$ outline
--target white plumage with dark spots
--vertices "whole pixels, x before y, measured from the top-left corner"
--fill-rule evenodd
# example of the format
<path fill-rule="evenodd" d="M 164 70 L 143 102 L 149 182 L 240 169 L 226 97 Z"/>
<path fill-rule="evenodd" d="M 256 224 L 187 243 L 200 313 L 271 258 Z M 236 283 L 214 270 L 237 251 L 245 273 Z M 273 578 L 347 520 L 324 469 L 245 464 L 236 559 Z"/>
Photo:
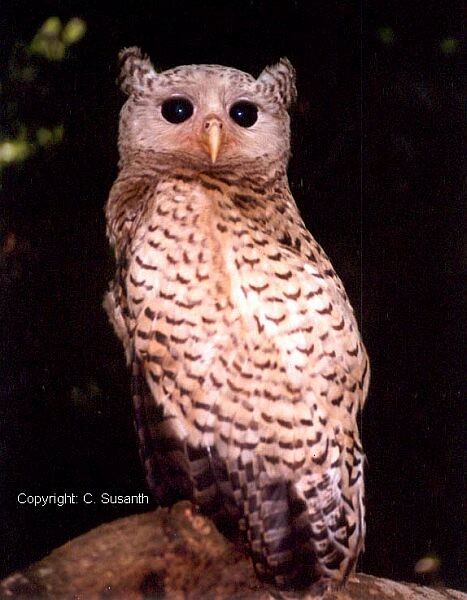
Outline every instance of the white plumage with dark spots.
<path fill-rule="evenodd" d="M 256 78 L 234 69 L 216 65 L 189 65 L 158 73 L 136 47 L 121 51 L 121 87 L 128 97 L 121 111 L 119 136 L 120 168 L 106 207 L 108 236 L 115 251 L 117 270 L 105 300 L 105 308 L 123 345 L 131 368 L 135 422 L 148 483 L 160 504 L 170 504 L 181 498 L 190 498 L 226 532 L 244 534 L 259 578 L 282 589 L 345 583 L 363 547 L 365 531 L 363 465 L 364 458 L 356 420 L 366 398 L 369 376 L 368 360 L 347 295 L 327 256 L 304 225 L 288 186 L 286 170 L 290 152 L 289 109 L 296 96 L 294 69 L 286 58 L 266 69 Z"/>

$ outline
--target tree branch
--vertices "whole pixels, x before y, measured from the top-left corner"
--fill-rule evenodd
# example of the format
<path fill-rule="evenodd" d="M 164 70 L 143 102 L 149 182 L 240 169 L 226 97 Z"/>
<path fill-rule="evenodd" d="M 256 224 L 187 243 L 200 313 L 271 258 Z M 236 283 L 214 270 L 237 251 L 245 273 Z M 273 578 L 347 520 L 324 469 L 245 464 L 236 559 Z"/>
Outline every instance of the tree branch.
<path fill-rule="evenodd" d="M 0 598 L 82 598 L 88 600 L 104 598 L 121 598 L 133 600 L 149 598 L 182 599 L 234 599 L 269 600 L 273 598 L 299 598 L 311 600 L 312 595 L 280 594 L 261 585 L 256 578 L 248 558 L 223 537 L 209 520 L 199 515 L 189 502 L 180 502 L 171 509 L 159 509 L 153 512 L 135 515 L 102 525 L 54 550 L 49 556 L 22 571 L 15 572 L 0 583 Z M 345 589 L 326 592 L 323 598 L 327 600 L 407 600 L 467 600 L 467 594 L 446 589 L 441 590 L 405 584 L 361 574 L 357 574 L 350 579 Z"/>

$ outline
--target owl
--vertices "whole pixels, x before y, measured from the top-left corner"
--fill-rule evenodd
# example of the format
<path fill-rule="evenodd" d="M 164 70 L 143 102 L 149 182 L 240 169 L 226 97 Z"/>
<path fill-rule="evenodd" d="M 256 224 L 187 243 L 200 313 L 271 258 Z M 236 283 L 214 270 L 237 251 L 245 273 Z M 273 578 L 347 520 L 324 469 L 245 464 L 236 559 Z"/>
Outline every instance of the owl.
<path fill-rule="evenodd" d="M 286 58 L 267 68 L 257 78 L 235 69 L 217 65 L 188 65 L 158 73 L 137 47 L 121 51 L 120 86 L 128 97 L 121 111 L 119 133 L 119 172 L 106 205 L 107 233 L 116 256 L 116 273 L 103 304 L 122 343 L 131 372 L 135 425 L 148 484 L 160 505 L 169 505 L 183 498 L 191 499 L 228 534 L 244 540 L 259 579 L 283 590 L 342 584 L 355 567 L 365 536 L 363 464 L 364 458 L 356 420 L 366 398 L 370 365 L 348 297 L 326 254 L 305 227 L 289 188 L 286 169 L 290 153 L 290 108 L 296 97 L 294 68 Z"/>

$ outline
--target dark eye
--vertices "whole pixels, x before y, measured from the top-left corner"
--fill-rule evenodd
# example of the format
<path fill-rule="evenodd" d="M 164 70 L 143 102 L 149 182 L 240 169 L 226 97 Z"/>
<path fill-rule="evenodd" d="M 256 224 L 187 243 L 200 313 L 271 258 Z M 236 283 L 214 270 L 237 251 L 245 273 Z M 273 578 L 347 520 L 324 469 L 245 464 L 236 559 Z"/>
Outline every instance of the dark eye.
<path fill-rule="evenodd" d="M 182 123 L 191 117 L 193 113 L 193 104 L 187 99 L 183 97 L 175 97 L 165 100 L 162 104 L 161 111 L 163 118 L 171 123 L 176 124 Z"/>
<path fill-rule="evenodd" d="M 231 106 L 229 114 L 233 121 L 242 127 L 246 128 L 250 127 L 257 121 L 258 115 L 258 110 L 257 106 L 250 102 L 246 101 L 238 101 Z"/>

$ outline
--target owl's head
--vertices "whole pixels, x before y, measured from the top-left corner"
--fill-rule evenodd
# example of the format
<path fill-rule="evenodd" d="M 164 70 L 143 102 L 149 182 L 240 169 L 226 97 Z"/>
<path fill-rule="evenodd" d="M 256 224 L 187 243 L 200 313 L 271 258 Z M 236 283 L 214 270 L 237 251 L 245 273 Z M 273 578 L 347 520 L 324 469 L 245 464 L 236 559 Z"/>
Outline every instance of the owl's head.
<path fill-rule="evenodd" d="M 239 70 L 217 65 L 188 65 L 157 73 L 148 58 L 143 56 L 139 48 L 128 48 L 121 51 L 119 56 L 121 63 L 120 86 L 129 97 L 121 111 L 119 146 L 122 159 L 130 152 L 148 150 L 187 158 L 207 167 L 220 166 L 234 162 L 249 162 L 264 158 L 270 161 L 287 161 L 290 147 L 290 128 L 288 110 L 296 95 L 294 68 L 287 59 L 282 59 L 274 66 L 266 67 L 257 79 Z"/>

